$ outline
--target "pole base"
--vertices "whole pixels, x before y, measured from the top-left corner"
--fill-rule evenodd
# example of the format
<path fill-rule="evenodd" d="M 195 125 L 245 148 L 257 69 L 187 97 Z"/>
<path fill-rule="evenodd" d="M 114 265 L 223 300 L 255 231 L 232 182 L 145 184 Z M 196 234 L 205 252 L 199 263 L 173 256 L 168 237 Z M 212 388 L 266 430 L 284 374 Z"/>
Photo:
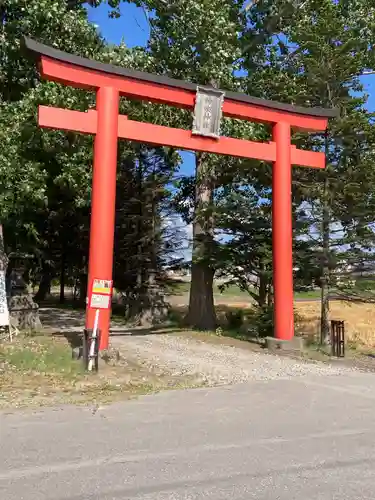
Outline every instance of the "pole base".
<path fill-rule="evenodd" d="M 82 350 L 82 356 L 85 370 L 88 370 L 89 366 L 90 359 L 93 358 L 93 364 L 92 371 L 98 372 L 99 366 L 99 349 L 101 333 L 100 328 L 97 332 L 95 339 L 93 337 L 93 329 L 84 329 L 83 343 Z M 93 340 L 95 343 L 93 356 L 90 356 L 90 347 Z"/>
<path fill-rule="evenodd" d="M 284 340 L 273 337 L 266 337 L 265 342 L 266 340 L 266 347 L 272 352 L 282 351 L 285 352 L 293 352 L 294 354 L 298 353 L 302 354 L 304 350 L 304 339 L 301 337 L 294 337 L 290 340 Z"/>

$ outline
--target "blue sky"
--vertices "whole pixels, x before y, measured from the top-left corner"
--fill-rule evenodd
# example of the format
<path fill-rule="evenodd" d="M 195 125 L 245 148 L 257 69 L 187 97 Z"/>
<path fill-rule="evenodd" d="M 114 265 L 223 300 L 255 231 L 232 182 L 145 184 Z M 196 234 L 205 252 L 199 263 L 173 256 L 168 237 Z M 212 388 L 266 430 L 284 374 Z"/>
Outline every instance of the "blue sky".
<path fill-rule="evenodd" d="M 90 21 L 98 25 L 103 36 L 110 42 L 119 44 L 123 39 L 127 47 L 141 46 L 145 45 L 149 37 L 149 26 L 144 14 L 143 10 L 132 4 L 125 3 L 121 5 L 121 17 L 118 19 L 108 19 L 108 6 L 104 4 L 97 8 L 89 8 L 89 17 Z M 183 160 L 180 171 L 180 175 L 192 175 L 194 172 L 194 157 L 193 153 L 185 151 L 181 153 Z"/>
<path fill-rule="evenodd" d="M 142 10 L 133 4 L 123 3 L 121 7 L 122 16 L 118 19 L 108 19 L 108 6 L 104 4 L 97 8 L 89 8 L 89 17 L 90 21 L 98 25 L 103 36 L 109 41 L 115 43 L 119 43 L 123 39 L 128 47 L 145 45 L 149 36 L 149 27 Z"/>
<path fill-rule="evenodd" d="M 108 19 L 108 7 L 104 4 L 97 8 L 89 8 L 89 17 L 90 21 L 98 25 L 103 36 L 110 42 L 115 43 L 120 43 L 122 39 L 128 47 L 145 45 L 149 36 L 149 27 L 146 19 L 143 10 L 137 7 L 133 4 L 123 3 L 121 6 L 121 17 L 117 19 Z M 367 92 L 370 96 L 368 102 L 368 109 L 375 112 L 375 75 L 363 77 L 363 83 Z M 181 175 L 191 175 L 194 171 L 194 158 L 192 153 L 186 152 L 182 152 L 183 164 L 181 170 Z"/>
<path fill-rule="evenodd" d="M 149 27 L 146 19 L 143 10 L 137 7 L 133 4 L 123 3 L 121 6 L 121 17 L 118 19 L 108 19 L 108 6 L 104 4 L 97 8 L 89 8 L 89 20 L 98 25 L 103 36 L 109 41 L 113 43 L 119 43 L 123 39 L 128 47 L 145 45 L 149 36 Z M 375 75 L 371 75 L 363 78 L 362 80 L 367 93 L 369 93 L 368 107 L 371 111 L 375 111 Z"/>
<path fill-rule="evenodd" d="M 128 47 L 141 46 L 145 45 L 149 37 L 149 26 L 144 13 L 142 9 L 138 8 L 133 4 L 123 3 L 121 6 L 121 17 L 117 19 L 110 19 L 108 16 L 108 9 L 107 5 L 103 4 L 98 8 L 89 8 L 89 18 L 91 22 L 97 24 L 102 34 L 109 42 L 118 44 L 123 40 Z M 368 106 L 369 110 L 375 111 L 375 75 L 371 75 L 363 78 L 363 82 L 366 91 L 369 95 Z M 194 153 L 182 152 L 183 163 L 180 169 L 180 175 L 192 175 L 194 172 Z M 189 242 L 191 241 L 191 225 L 186 228 L 186 234 L 187 246 L 183 253 L 185 259 L 190 260 Z M 182 221 L 176 224 L 181 224 Z"/>

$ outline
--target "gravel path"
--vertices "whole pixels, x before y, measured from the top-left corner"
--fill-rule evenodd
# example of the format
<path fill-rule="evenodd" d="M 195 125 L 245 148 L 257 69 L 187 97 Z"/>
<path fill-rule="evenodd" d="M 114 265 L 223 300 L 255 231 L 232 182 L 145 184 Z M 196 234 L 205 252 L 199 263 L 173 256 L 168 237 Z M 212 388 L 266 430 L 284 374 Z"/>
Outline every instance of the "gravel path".
<path fill-rule="evenodd" d="M 171 335 L 147 335 L 112 338 L 112 344 L 126 359 L 146 365 L 152 370 L 159 369 L 177 377 L 193 377 L 199 382 L 208 385 L 219 385 L 243 382 L 249 380 L 266 380 L 297 377 L 309 375 L 320 375 L 325 376 L 346 374 L 353 371 L 351 368 L 331 366 L 321 363 L 311 363 L 284 357 L 280 357 L 264 353 L 259 353 L 235 347 L 223 345 L 215 345 L 190 338 Z"/>
<path fill-rule="evenodd" d="M 357 370 L 348 366 L 335 366 L 323 363 L 316 363 L 263 353 L 237 347 L 207 342 L 189 337 L 162 334 L 142 335 L 132 335 L 125 327 L 115 326 L 111 329 L 114 334 L 111 338 L 111 346 L 118 350 L 125 361 L 133 365 L 141 365 L 152 373 L 158 375 L 169 374 L 177 381 L 188 380 L 197 384 L 214 385 L 220 385 L 244 382 L 248 380 L 267 380 L 315 375 L 328 376 L 346 374 Z M 60 331 L 74 331 L 81 332 L 83 323 L 83 313 L 79 311 L 56 309 L 41 309 L 42 322 L 45 326 Z"/>

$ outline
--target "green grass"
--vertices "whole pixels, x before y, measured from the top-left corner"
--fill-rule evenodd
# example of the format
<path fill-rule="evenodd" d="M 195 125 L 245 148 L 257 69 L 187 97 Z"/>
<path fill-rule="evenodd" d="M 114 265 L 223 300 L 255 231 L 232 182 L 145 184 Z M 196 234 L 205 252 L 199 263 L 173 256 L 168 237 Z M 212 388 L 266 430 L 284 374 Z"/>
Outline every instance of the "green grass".
<path fill-rule="evenodd" d="M 321 294 L 321 291 L 319 290 L 310 290 L 312 291 L 296 292 L 295 291 L 294 296 L 295 298 L 304 299 L 313 299 L 320 298 Z"/>
<path fill-rule="evenodd" d="M 218 297 L 230 297 L 249 298 L 249 294 L 238 287 L 233 285 L 227 288 L 221 292 L 218 285 L 214 283 L 214 295 Z M 189 293 L 190 287 L 190 282 L 178 281 L 177 280 L 169 285 L 169 295 L 181 295 Z M 320 298 L 320 290 L 311 290 L 313 291 L 301 292 L 295 292 L 295 298 Z"/>
<path fill-rule="evenodd" d="M 118 384 L 121 377 L 108 377 L 96 374 L 89 374 L 85 372 L 82 362 L 72 359 L 71 347 L 65 338 L 42 335 L 29 336 L 20 334 L 11 341 L 0 344 L 0 408 L 38 406 L 72 403 L 86 403 L 95 401 L 112 400 L 128 388 Z"/>
<path fill-rule="evenodd" d="M 190 282 L 177 281 L 170 284 L 168 290 L 170 295 L 181 295 L 189 293 L 190 287 Z M 214 284 L 214 295 L 229 296 L 244 296 L 248 297 L 247 292 L 242 291 L 236 286 L 231 286 L 227 288 L 222 292 L 219 290 L 219 286 L 216 284 Z"/>
<path fill-rule="evenodd" d="M 215 296 L 240 297 L 249 297 L 249 294 L 247 292 L 243 291 L 237 286 L 230 286 L 226 288 L 221 292 L 218 285 L 214 284 L 213 290 Z M 170 295 L 181 295 L 189 293 L 190 289 L 190 282 L 177 281 L 170 284 L 168 290 Z"/>
<path fill-rule="evenodd" d="M 24 337 L 11 344 L 0 347 L 0 362 L 5 363 L 9 370 L 22 372 L 25 373 L 29 372 L 45 374 L 57 374 L 61 377 L 74 378 L 83 372 L 82 364 L 73 361 L 71 351 L 69 346 L 50 337 L 39 336 L 35 337 Z"/>
<path fill-rule="evenodd" d="M 0 344 L 0 409 L 6 408 L 52 406 L 64 404 L 100 404 L 137 397 L 141 395 L 168 389 L 176 389 L 184 387 L 193 387 L 196 382 L 185 376 L 173 376 L 163 372 L 154 371 L 135 361 L 130 364 L 117 360 L 116 356 L 105 361 L 101 359 L 98 373 L 88 373 L 84 370 L 82 361 L 73 360 L 70 345 L 65 337 L 46 335 L 29 336 L 20 334 L 11 342 L 5 341 Z"/>

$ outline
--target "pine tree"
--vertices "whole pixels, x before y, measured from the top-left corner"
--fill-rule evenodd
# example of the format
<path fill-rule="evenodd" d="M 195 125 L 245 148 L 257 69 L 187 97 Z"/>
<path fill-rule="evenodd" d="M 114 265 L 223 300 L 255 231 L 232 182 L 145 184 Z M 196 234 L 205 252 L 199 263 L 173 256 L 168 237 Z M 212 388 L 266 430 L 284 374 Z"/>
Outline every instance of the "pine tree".
<path fill-rule="evenodd" d="M 321 272 L 320 280 L 322 291 L 321 336 L 322 342 L 327 342 L 329 335 L 329 290 L 332 272 L 339 260 L 338 256 L 346 243 L 355 248 L 359 245 L 363 248 L 373 245 L 373 175 L 372 162 L 373 138 L 372 115 L 365 110 L 367 97 L 363 91 L 360 76 L 373 69 L 375 33 L 372 21 L 374 17 L 374 5 L 360 0 L 352 2 L 341 0 L 334 2 L 330 0 L 318 1 L 310 0 L 302 2 L 277 2 L 261 1 L 248 10 L 251 23 L 247 36 L 248 45 L 258 48 L 262 57 L 255 60 L 248 56 L 247 68 L 257 69 L 249 77 L 249 84 L 260 91 L 265 82 L 264 92 L 281 100 L 302 105 L 336 108 L 340 111 L 340 118 L 331 122 L 327 134 L 313 136 L 308 140 L 295 136 L 295 142 L 326 152 L 327 166 L 323 172 L 294 171 L 294 197 L 307 204 L 314 215 L 310 225 L 319 230 L 319 241 Z M 332 233 L 340 228 L 340 238 L 332 239 Z"/>
<path fill-rule="evenodd" d="M 238 89 L 238 82 L 234 74 L 239 67 L 236 62 L 241 57 L 239 38 L 243 21 L 241 14 L 242 2 L 235 0 L 210 0 L 206 2 L 187 0 L 180 0 L 173 2 L 162 2 L 150 0 L 142 2 L 145 10 L 154 14 L 150 18 L 151 35 L 148 49 L 154 60 L 154 71 L 159 73 L 205 85 L 218 86 L 225 89 Z M 188 324 L 200 329 L 211 330 L 215 328 L 216 320 L 213 297 L 213 282 L 215 267 L 212 252 L 214 245 L 214 229 L 213 206 L 214 191 L 217 181 L 218 173 L 222 168 L 223 160 L 206 154 L 195 154 L 195 186 L 194 199 L 192 273 L 189 308 L 186 320 Z M 191 117 L 185 113 L 180 113 L 170 120 L 170 124 L 191 128 Z"/>
<path fill-rule="evenodd" d="M 169 217 L 169 208 L 170 192 L 167 186 L 170 182 L 176 165 L 177 158 L 173 151 L 161 148 L 151 149 L 146 145 L 140 144 L 136 146 L 123 143 L 121 149 L 121 156 L 117 187 L 116 230 L 115 237 L 115 266 L 114 277 L 116 289 L 123 294 L 127 308 L 127 318 L 147 326 L 165 317 L 166 305 L 164 298 L 164 288 L 166 283 L 165 270 L 181 243 L 176 231 L 171 232 L 169 226 L 163 223 L 163 219 Z"/>

